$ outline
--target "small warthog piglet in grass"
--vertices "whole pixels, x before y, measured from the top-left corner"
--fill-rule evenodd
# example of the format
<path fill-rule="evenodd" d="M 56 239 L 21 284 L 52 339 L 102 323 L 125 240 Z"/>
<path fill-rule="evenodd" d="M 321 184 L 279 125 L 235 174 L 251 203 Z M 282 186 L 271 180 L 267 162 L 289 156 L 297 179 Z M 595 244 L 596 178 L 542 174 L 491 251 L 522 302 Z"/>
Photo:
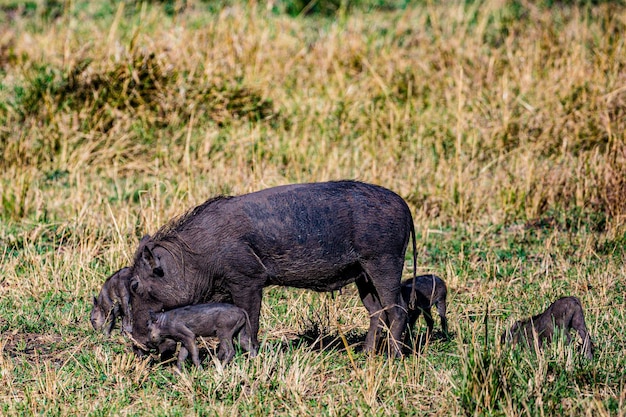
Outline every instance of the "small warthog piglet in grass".
<path fill-rule="evenodd" d="M 436 305 L 441 321 L 442 332 L 447 335 L 448 331 L 446 314 L 447 304 L 446 306 L 447 290 L 445 282 L 438 276 L 431 274 L 426 274 L 415 277 L 415 286 L 414 279 L 408 279 L 401 283 L 401 292 L 404 300 L 408 307 L 408 316 L 407 327 L 412 330 L 419 316 L 423 313 L 428 329 L 429 336 L 433 334 L 434 321 L 431 314 L 432 305 Z M 366 298 L 363 301 L 368 311 L 373 311 L 382 308 L 377 302 L 375 298 Z M 415 302 L 411 303 L 411 296 L 415 297 Z M 414 285 L 415 290 L 413 295 L 412 294 Z"/>
<path fill-rule="evenodd" d="M 408 317 L 408 325 L 411 330 L 422 312 L 428 328 L 429 335 L 433 333 L 434 321 L 431 314 L 431 310 L 432 306 L 436 306 L 441 322 L 442 332 L 447 335 L 448 331 L 446 314 L 447 306 L 447 288 L 445 282 L 438 276 L 431 274 L 419 276 L 415 278 L 415 306 L 410 306 L 410 300 L 413 284 L 413 279 L 409 279 L 403 282 L 402 287 L 402 293 L 404 298 L 409 306 Z"/>
<path fill-rule="evenodd" d="M 219 340 L 218 357 L 223 364 L 229 363 L 235 354 L 233 343 L 233 338 L 239 336 L 239 343 L 252 357 L 257 355 L 256 347 L 252 343 L 250 322 L 246 311 L 231 304 L 221 303 L 207 303 L 183 307 L 160 313 L 151 313 L 148 323 L 149 339 L 150 344 L 157 346 L 166 340 L 170 339 L 181 342 L 181 346 L 178 359 L 178 366 L 180 370 L 190 351 L 194 365 L 200 367 L 199 353 L 196 343 L 196 336 L 206 337 L 216 336 Z"/>
<path fill-rule="evenodd" d="M 503 333 L 501 339 L 502 343 L 508 342 L 514 345 L 518 343 L 522 342 L 531 348 L 535 346 L 535 338 L 537 337 L 537 344 L 541 348 L 546 342 L 551 344 L 556 327 L 565 334 L 568 343 L 571 343 L 571 339 L 570 330 L 572 329 L 578 332 L 582 340 L 582 349 L 586 358 L 593 359 L 593 345 L 585 323 L 582 307 L 578 298 L 570 296 L 558 299 L 547 308 L 545 312 L 527 319 L 515 322 L 511 328 Z"/>
<path fill-rule="evenodd" d="M 131 276 L 131 269 L 126 267 L 119 270 L 106 279 L 102 287 L 98 296 L 93 298 L 93 306 L 90 317 L 91 323 L 95 330 L 99 330 L 104 328 L 104 332 L 109 335 L 113 328 L 118 317 L 122 317 L 122 331 L 128 333 L 132 332 L 132 325 L 130 307 L 130 301 L 129 284 Z"/>

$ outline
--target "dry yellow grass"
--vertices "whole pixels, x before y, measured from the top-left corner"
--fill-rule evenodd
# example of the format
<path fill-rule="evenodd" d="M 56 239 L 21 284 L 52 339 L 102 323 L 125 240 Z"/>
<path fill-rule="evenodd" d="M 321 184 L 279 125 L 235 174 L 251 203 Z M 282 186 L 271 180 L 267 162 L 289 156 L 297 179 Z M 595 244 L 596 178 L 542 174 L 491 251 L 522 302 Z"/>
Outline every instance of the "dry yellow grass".
<path fill-rule="evenodd" d="M 525 4 L 519 18 L 501 1 L 485 1 L 472 6 L 456 3 L 415 7 L 399 12 L 364 14 L 356 12 L 341 19 L 312 22 L 269 13 L 258 5 L 233 5 L 212 16 L 205 13 L 202 2 L 190 2 L 184 14 L 167 21 L 158 7 L 118 6 L 116 17 L 99 24 L 82 25 L 79 12 L 38 33 L 13 28 L 3 39 L 13 47 L 3 92 L 6 100 L 12 89 L 46 73 L 58 82 L 65 77 L 74 89 L 61 93 L 43 89 L 38 108 L 21 118 L 8 108 L 2 149 L 8 178 L 15 178 L 17 168 L 26 186 L 37 179 L 37 171 L 68 171 L 71 184 L 103 178 L 156 178 L 160 181 L 176 181 L 177 192 L 188 199 L 173 209 L 174 213 L 219 191 L 244 192 L 288 182 L 351 178 L 384 184 L 410 199 L 419 220 L 438 218 L 494 222 L 541 216 L 548 208 L 576 206 L 607 213 L 611 227 L 623 224 L 624 108 L 622 38 L 624 11 L 614 6 L 545 8 Z M 126 89 L 131 101 L 123 102 L 123 90 L 103 104 L 89 94 L 104 96 L 108 82 L 110 89 Z M 271 101 L 272 108 L 250 115 L 257 99 Z M 17 215 L 39 209 L 34 202 Z M 18 199 L 33 199 L 34 189 Z M 259 115 L 269 120 L 250 122 Z M 39 168 L 28 175 L 28 167 Z"/>
<path fill-rule="evenodd" d="M 60 17 L 46 20 L 40 0 L 34 13 L 0 2 L 0 240 L 0 414 L 185 415 L 464 415 L 623 415 L 625 395 L 621 349 L 624 345 L 624 226 L 626 218 L 626 55 L 624 51 L 626 9 L 618 4 L 576 5 L 500 1 L 417 3 L 403 9 L 369 12 L 356 6 L 333 17 L 290 17 L 271 8 L 283 3 L 232 2 L 209 13 L 208 2 L 189 0 L 179 14 L 167 15 L 162 2 L 63 2 Z M 354 343 L 364 331 L 368 318 L 352 287 L 337 296 L 285 289 L 268 289 L 263 306 L 260 336 L 266 341 L 258 360 L 241 357 L 224 369 L 207 359 L 207 371 L 176 374 L 167 366 L 134 357 L 121 335 L 108 340 L 92 332 L 87 318 L 91 298 L 108 274 L 129 262 L 139 238 L 190 207 L 218 193 L 239 194 L 279 184 L 349 178 L 381 184 L 399 193 L 410 203 L 419 237 L 417 269 L 442 275 L 450 287 L 450 319 L 455 338 L 448 342 L 434 340 L 419 354 L 400 361 L 362 355 L 342 342 Z M 512 319 L 537 313 L 556 297 L 569 294 L 580 296 L 599 352 L 594 363 L 580 363 L 573 348 L 559 346 L 539 357 L 497 349 L 484 351 Z M 483 337 L 486 304 L 490 312 L 488 343 Z"/>

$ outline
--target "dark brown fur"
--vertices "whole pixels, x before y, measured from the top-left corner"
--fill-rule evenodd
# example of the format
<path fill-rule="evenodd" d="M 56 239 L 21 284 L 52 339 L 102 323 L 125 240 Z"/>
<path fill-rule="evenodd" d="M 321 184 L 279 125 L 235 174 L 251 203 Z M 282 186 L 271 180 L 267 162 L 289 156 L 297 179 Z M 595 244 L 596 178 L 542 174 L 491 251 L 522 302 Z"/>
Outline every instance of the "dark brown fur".
<path fill-rule="evenodd" d="M 503 343 L 507 342 L 514 345 L 521 342 L 532 348 L 535 346 L 535 337 L 538 337 L 537 343 L 540 348 L 546 343 L 551 343 L 553 338 L 555 328 L 559 328 L 566 336 L 567 342 L 571 344 L 571 339 L 570 330 L 572 329 L 578 332 L 583 342 L 583 354 L 589 359 L 593 359 L 593 344 L 586 328 L 582 306 L 578 298 L 570 296 L 561 298 L 552 303 L 544 312 L 531 318 L 515 322 L 511 328 L 502 334 L 501 341 Z"/>
<path fill-rule="evenodd" d="M 400 196 L 382 187 L 353 181 L 340 181 L 324 183 L 298 184 L 272 188 L 236 197 L 220 197 L 209 200 L 159 230 L 153 237 L 147 236 L 140 243 L 134 259 L 131 292 L 133 311 L 133 339 L 144 344 L 147 336 L 146 324 L 149 310 L 158 311 L 209 301 L 230 301 L 247 311 L 251 322 L 253 344 L 258 347 L 257 336 L 263 287 L 270 285 L 290 286 L 321 291 L 335 291 L 355 281 L 365 305 L 370 298 L 383 307 L 370 312 L 370 327 L 365 343 L 365 350 L 375 349 L 379 326 L 383 323 L 390 328 L 392 352 L 397 355 L 401 353 L 399 342 L 407 320 L 406 305 L 400 290 L 405 251 L 411 236 L 415 247 L 414 229 L 410 209 Z"/>
<path fill-rule="evenodd" d="M 209 303 L 183 307 L 162 313 L 152 314 L 147 326 L 149 331 L 149 339 L 152 344 L 159 345 L 167 339 L 172 339 L 181 342 L 181 346 L 178 359 L 178 366 L 180 370 L 190 351 L 194 365 L 200 367 L 199 353 L 195 340 L 198 336 L 206 337 L 217 336 L 219 340 L 218 357 L 224 364 L 230 362 L 235 354 L 233 343 L 233 338 L 239 336 L 241 346 L 250 353 L 250 356 L 256 356 L 257 350 L 251 343 L 251 331 L 249 319 L 245 310 L 230 304 L 218 303 Z"/>
<path fill-rule="evenodd" d="M 128 266 L 119 270 L 106 279 L 99 293 L 98 297 L 93 297 L 93 307 L 90 316 L 90 320 L 93 327 L 97 330 L 104 329 L 105 334 L 109 335 L 114 327 L 118 317 L 122 317 L 122 332 L 132 332 L 129 285 L 132 271 Z"/>
<path fill-rule="evenodd" d="M 422 312 L 428 328 L 428 333 L 432 336 L 434 324 L 431 312 L 432 305 L 436 306 L 441 320 L 442 332 L 447 335 L 448 331 L 446 314 L 447 306 L 447 288 L 445 283 L 440 277 L 430 274 L 417 276 L 415 279 L 410 279 L 403 281 L 401 290 L 403 297 L 408 306 L 408 318 L 407 327 L 411 330 Z M 381 307 L 375 304 L 366 304 L 366 308 L 370 311 Z M 410 302 L 413 287 L 415 286 L 414 303 Z M 369 299 L 363 302 L 370 303 Z"/>
<path fill-rule="evenodd" d="M 447 335 L 448 330 L 446 314 L 447 308 L 447 287 L 444 281 L 440 277 L 430 274 L 415 277 L 416 302 L 414 308 L 409 308 L 408 317 L 408 325 L 411 330 L 422 312 L 428 328 L 429 335 L 433 333 L 434 321 L 432 317 L 431 310 L 432 306 L 436 306 L 441 322 L 442 332 Z M 405 300 L 409 303 L 411 293 L 413 285 L 413 280 L 409 279 L 404 282 L 402 286 L 402 293 Z"/>

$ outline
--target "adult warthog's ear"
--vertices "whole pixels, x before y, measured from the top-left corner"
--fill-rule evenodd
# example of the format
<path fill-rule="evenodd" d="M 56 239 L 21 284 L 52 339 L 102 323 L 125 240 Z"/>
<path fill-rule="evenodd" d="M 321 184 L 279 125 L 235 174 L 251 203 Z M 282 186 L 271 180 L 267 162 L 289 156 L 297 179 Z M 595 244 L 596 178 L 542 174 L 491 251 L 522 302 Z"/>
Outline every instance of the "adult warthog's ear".
<path fill-rule="evenodd" d="M 143 249 L 142 256 L 143 261 L 152 269 L 153 274 L 159 277 L 164 277 L 164 272 L 159 259 L 150 248 L 146 245 Z"/>
<path fill-rule="evenodd" d="M 155 268 L 157 264 L 157 260 L 152 250 L 147 245 L 143 247 L 142 254 L 142 259 L 151 269 Z"/>
<path fill-rule="evenodd" d="M 98 304 L 97 299 L 94 295 L 93 300 L 93 306 L 96 307 L 97 307 Z"/>

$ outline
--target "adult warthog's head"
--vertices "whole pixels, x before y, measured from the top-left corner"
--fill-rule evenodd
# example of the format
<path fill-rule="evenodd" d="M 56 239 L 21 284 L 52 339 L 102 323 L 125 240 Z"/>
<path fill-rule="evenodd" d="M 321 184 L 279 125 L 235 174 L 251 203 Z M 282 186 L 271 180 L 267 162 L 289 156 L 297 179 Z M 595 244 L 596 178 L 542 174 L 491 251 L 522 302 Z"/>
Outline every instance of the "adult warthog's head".
<path fill-rule="evenodd" d="M 148 324 L 150 317 L 150 312 L 157 312 L 195 303 L 197 302 L 197 287 L 196 274 L 191 273 L 183 268 L 187 254 L 184 246 L 175 241 L 165 240 L 157 241 L 149 236 L 145 236 L 140 242 L 134 258 L 132 269 L 132 277 L 129 285 L 131 297 L 131 306 L 133 314 L 132 337 L 136 345 L 149 345 L 149 337 Z"/>

